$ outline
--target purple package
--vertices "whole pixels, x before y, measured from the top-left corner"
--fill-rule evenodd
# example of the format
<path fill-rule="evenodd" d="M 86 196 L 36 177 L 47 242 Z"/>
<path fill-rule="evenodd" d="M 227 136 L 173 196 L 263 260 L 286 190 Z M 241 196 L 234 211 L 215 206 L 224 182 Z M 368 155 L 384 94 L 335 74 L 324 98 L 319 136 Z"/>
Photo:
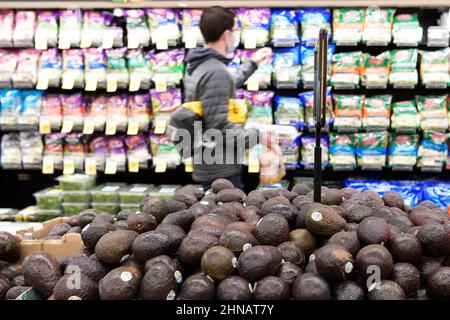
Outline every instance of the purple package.
<path fill-rule="evenodd" d="M 238 89 L 237 91 L 236 89 L 235 95 L 235 99 L 244 99 L 244 90 L 242 89 Z"/>
<path fill-rule="evenodd" d="M 199 27 L 202 14 L 203 14 L 203 10 L 199 9 L 185 9 L 181 11 L 181 21 L 183 29 L 191 28 L 195 27 Z"/>
<path fill-rule="evenodd" d="M 184 73 L 184 67 L 185 49 L 174 49 L 170 50 L 164 51 L 157 53 L 153 50 L 149 51 L 148 56 L 151 62 L 152 70 L 156 73 Z"/>
<path fill-rule="evenodd" d="M 108 154 L 108 150 L 107 139 L 109 138 L 102 136 L 98 136 L 100 137 L 93 137 L 90 142 L 89 149 L 90 147 L 90 152 L 96 155 L 100 155 L 105 156 Z"/>
<path fill-rule="evenodd" d="M 163 113 L 169 113 L 175 111 L 182 103 L 182 99 L 181 90 L 178 88 L 174 89 L 171 89 L 166 92 L 158 92 L 154 89 L 150 90 L 151 99 L 153 111 L 154 114 Z"/>
<path fill-rule="evenodd" d="M 85 107 L 83 102 L 84 102 L 82 93 L 76 93 L 72 94 L 62 95 L 62 99 L 61 97 L 63 108 L 63 112 L 64 116 L 74 116 L 83 117 L 85 112 Z"/>
<path fill-rule="evenodd" d="M 125 138 L 125 142 L 128 152 L 128 153 L 133 152 L 145 150 L 148 150 L 148 144 L 147 142 L 144 134 L 140 134 L 138 135 L 130 136 L 126 136 Z"/>
<path fill-rule="evenodd" d="M 251 8 L 252 9 L 246 8 L 241 8 L 236 10 L 236 14 L 241 24 L 242 28 L 247 29 L 252 29 L 261 28 L 269 30 L 270 22 L 271 12 L 269 8 L 259 8 L 255 9 Z"/>
<path fill-rule="evenodd" d="M 104 26 L 105 22 L 105 16 L 102 14 L 104 13 L 93 11 L 88 11 L 84 12 L 84 23 L 89 25 L 90 28 L 100 28 Z"/>
<path fill-rule="evenodd" d="M 127 113 L 128 95 L 124 93 L 124 94 L 110 96 L 108 100 L 108 117 L 124 117 L 122 121 L 126 121 Z"/>
<path fill-rule="evenodd" d="M 122 136 L 115 136 L 109 138 L 107 143 L 108 143 L 109 154 L 112 155 L 125 155 L 126 153 L 126 151 L 124 141 L 124 137 Z"/>
<path fill-rule="evenodd" d="M 150 94 L 146 93 L 147 94 L 133 94 L 129 96 L 128 106 L 129 110 L 129 116 L 151 115 L 149 114 L 151 113 L 150 106 Z"/>
<path fill-rule="evenodd" d="M 60 13 L 60 29 L 65 29 L 70 30 L 72 27 L 74 32 L 76 30 L 81 28 L 82 18 L 82 14 L 81 10 L 77 9 L 69 9 L 67 10 L 62 10 Z"/>
<path fill-rule="evenodd" d="M 83 49 L 84 51 L 85 63 L 85 67 L 86 71 L 91 71 L 96 69 L 101 70 L 106 70 L 107 66 L 106 57 L 104 50 L 101 48 L 86 48 L 88 49 Z"/>
<path fill-rule="evenodd" d="M 83 70 L 84 68 L 84 61 L 83 50 L 81 49 L 69 49 L 63 51 L 63 70 Z"/>
<path fill-rule="evenodd" d="M 244 91 L 243 93 L 244 97 L 250 104 L 254 106 L 258 106 L 270 108 L 272 107 L 272 101 L 274 96 L 274 92 L 272 91 L 260 91 L 256 92 Z"/>
<path fill-rule="evenodd" d="M 89 114 L 91 116 L 102 116 L 106 117 L 107 115 L 107 97 L 103 95 L 97 95 L 99 96 L 94 96 L 90 97 L 88 104 Z"/>

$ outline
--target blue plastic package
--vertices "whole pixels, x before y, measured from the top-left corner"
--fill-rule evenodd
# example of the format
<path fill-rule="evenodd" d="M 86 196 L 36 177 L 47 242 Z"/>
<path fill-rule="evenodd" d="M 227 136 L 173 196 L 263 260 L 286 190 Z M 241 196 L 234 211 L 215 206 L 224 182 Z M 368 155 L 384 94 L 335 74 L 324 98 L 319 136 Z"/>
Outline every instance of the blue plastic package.
<path fill-rule="evenodd" d="M 282 67 L 289 67 L 300 64 L 300 46 L 298 45 L 291 48 L 280 48 L 274 49 L 274 53 L 273 64 L 275 69 Z"/>
<path fill-rule="evenodd" d="M 431 201 L 441 208 L 446 209 L 450 206 L 450 183 L 443 182 L 439 183 L 427 183 L 423 191 L 423 200 L 427 200 Z"/>
<path fill-rule="evenodd" d="M 270 26 L 272 43 L 276 46 L 289 46 L 295 44 L 299 42 L 298 27 L 298 19 L 296 10 L 278 9 L 273 9 L 272 12 L 270 22 Z"/>
<path fill-rule="evenodd" d="M 8 114 L 11 115 L 17 115 L 20 113 L 22 105 L 22 96 L 20 90 L 12 89 L 7 89 L 9 90 L 2 89 L 4 90 L 0 90 L 0 97 L 1 111 L 2 115 Z"/>
<path fill-rule="evenodd" d="M 331 41 L 331 11 L 328 9 L 322 9 L 319 8 L 315 9 L 303 9 L 299 10 L 298 14 L 299 20 L 301 24 L 301 33 L 302 37 L 301 41 L 303 44 L 314 45 L 317 40 L 320 28 L 325 25 L 328 31 L 328 40 Z"/>
<path fill-rule="evenodd" d="M 43 94 L 43 91 L 35 90 L 25 90 L 21 91 L 23 99 L 21 111 L 22 115 L 39 115 L 41 110 Z"/>
<path fill-rule="evenodd" d="M 295 97 L 279 96 L 277 95 L 275 98 L 275 124 L 280 125 L 289 125 L 297 127 L 299 130 L 303 130 L 304 124 L 304 109 L 301 105 L 299 97 Z"/>
<path fill-rule="evenodd" d="M 312 87 L 314 80 L 314 53 L 315 47 L 311 46 L 301 45 L 300 54 L 300 61 L 302 65 L 302 81 L 306 87 Z M 327 49 L 327 59 L 328 63 L 327 66 L 327 81 L 329 82 L 330 76 L 331 78 L 332 57 L 335 51 L 335 45 L 329 45 Z"/>

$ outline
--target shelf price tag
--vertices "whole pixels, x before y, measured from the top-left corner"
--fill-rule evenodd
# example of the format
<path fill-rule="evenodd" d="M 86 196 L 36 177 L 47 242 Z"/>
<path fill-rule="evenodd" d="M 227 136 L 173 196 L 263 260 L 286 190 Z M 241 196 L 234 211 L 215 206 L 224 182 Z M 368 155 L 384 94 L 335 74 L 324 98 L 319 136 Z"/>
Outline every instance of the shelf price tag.
<path fill-rule="evenodd" d="M 86 80 L 85 91 L 96 91 L 97 87 L 98 80 L 96 75 L 91 73 L 92 74 L 88 74 L 90 75 L 86 77 Z"/>
<path fill-rule="evenodd" d="M 106 161 L 105 168 L 105 174 L 115 174 L 117 171 L 117 166 L 116 161 L 115 161 L 111 159 L 107 159 Z"/>
<path fill-rule="evenodd" d="M 137 159 L 133 158 L 129 158 L 128 161 L 128 171 L 132 173 L 136 173 L 139 172 L 139 161 Z"/>
<path fill-rule="evenodd" d="M 80 48 L 89 48 L 92 44 L 92 38 L 89 32 L 89 30 L 84 30 L 81 37 Z"/>
<path fill-rule="evenodd" d="M 53 174 L 54 172 L 54 157 L 51 155 L 46 155 L 43 157 L 42 172 L 44 174 Z"/>
<path fill-rule="evenodd" d="M 85 160 L 85 173 L 88 175 L 95 175 L 97 174 L 96 159 L 95 157 L 87 157 Z"/>
<path fill-rule="evenodd" d="M 164 134 L 164 133 L 166 129 L 167 124 L 167 120 L 166 119 L 158 118 L 156 119 L 155 120 L 155 131 L 154 129 L 155 134 Z"/>
<path fill-rule="evenodd" d="M 166 92 L 167 90 L 167 79 L 164 75 L 160 74 L 156 74 L 154 78 L 156 92 Z"/>
<path fill-rule="evenodd" d="M 104 30 L 102 38 L 102 45 L 101 45 L 103 49 L 109 49 L 113 47 L 114 39 L 115 35 L 113 30 Z"/>
<path fill-rule="evenodd" d="M 82 133 L 85 134 L 93 134 L 95 127 L 94 121 L 91 119 L 85 119 Z"/>
<path fill-rule="evenodd" d="M 59 49 L 70 49 L 71 44 L 70 33 L 66 32 L 63 31 L 63 32 L 60 31 L 59 41 L 58 46 Z"/>
<path fill-rule="evenodd" d="M 36 87 L 37 90 L 47 90 L 49 85 L 49 75 L 46 73 L 40 73 L 38 77 L 38 79 Z"/>
<path fill-rule="evenodd" d="M 139 130 L 139 121 L 138 121 L 134 119 L 129 119 L 128 123 L 127 134 L 128 135 L 137 135 Z"/>
<path fill-rule="evenodd" d="M 69 73 L 65 73 L 63 76 L 62 83 L 62 89 L 67 90 L 71 90 L 74 88 L 75 82 L 75 77 L 73 74 Z"/>
<path fill-rule="evenodd" d="M 108 135 L 114 135 L 116 133 L 117 129 L 117 123 L 114 121 L 108 120 L 106 123 L 105 134 Z"/>
<path fill-rule="evenodd" d="M 156 38 L 155 40 L 156 44 L 156 48 L 159 50 L 167 50 L 168 48 L 168 39 L 166 35 L 161 33 L 160 33 L 155 36 Z"/>
<path fill-rule="evenodd" d="M 187 173 L 193 172 L 193 159 L 191 158 L 187 158 L 184 163 L 185 165 L 185 172 L 189 172 Z"/>
<path fill-rule="evenodd" d="M 74 174 L 75 170 L 75 162 L 73 158 L 65 158 L 63 162 L 63 174 L 65 175 L 69 175 Z"/>
<path fill-rule="evenodd" d="M 45 33 L 46 32 L 36 32 L 35 37 L 35 49 L 42 50 L 47 50 L 48 48 L 48 44 L 47 37 Z"/>
<path fill-rule="evenodd" d="M 51 132 L 51 124 L 49 120 L 47 119 L 40 119 L 39 126 L 39 132 L 42 134 L 50 134 Z"/>
<path fill-rule="evenodd" d="M 160 173 L 165 172 L 167 169 L 167 163 L 166 159 L 158 157 L 156 157 L 154 158 L 155 166 L 155 172 Z"/>
<path fill-rule="evenodd" d="M 258 158 L 254 157 L 250 157 L 249 159 L 248 170 L 249 173 L 258 173 L 260 168 L 259 163 L 259 162 Z"/>
<path fill-rule="evenodd" d="M 258 91 L 259 89 L 259 77 L 255 75 L 248 78 L 247 83 L 247 90 L 250 91 Z"/>
<path fill-rule="evenodd" d="M 189 49 L 196 48 L 197 46 L 198 40 L 196 34 L 192 33 L 187 33 L 185 36 L 185 48 Z"/>
<path fill-rule="evenodd" d="M 251 30 L 248 30 L 244 35 L 244 45 L 245 49 L 255 49 L 257 45 L 257 41 L 256 33 Z"/>
<path fill-rule="evenodd" d="M 134 92 L 139 90 L 141 85 L 141 75 L 137 73 L 133 73 L 130 75 L 129 90 L 130 92 Z"/>
<path fill-rule="evenodd" d="M 134 49 L 138 48 L 140 43 L 139 34 L 138 32 L 132 32 L 128 34 L 128 48 L 130 49 Z"/>
<path fill-rule="evenodd" d="M 70 119 L 64 119 L 62 125 L 61 132 L 64 133 L 70 133 L 72 130 L 74 125 L 74 121 Z"/>
<path fill-rule="evenodd" d="M 107 77 L 107 92 L 113 92 L 117 91 L 117 78 L 115 74 L 108 74 Z"/>

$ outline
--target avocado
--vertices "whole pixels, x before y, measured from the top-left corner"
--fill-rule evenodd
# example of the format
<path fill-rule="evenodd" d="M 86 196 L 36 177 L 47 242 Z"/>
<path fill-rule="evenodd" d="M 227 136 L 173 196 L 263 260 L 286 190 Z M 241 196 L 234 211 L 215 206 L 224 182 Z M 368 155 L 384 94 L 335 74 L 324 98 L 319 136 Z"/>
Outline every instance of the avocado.
<path fill-rule="evenodd" d="M 407 296 L 415 294 L 420 287 L 420 274 L 418 269 L 411 264 L 406 262 L 395 263 L 392 273 L 391 278 L 392 282 L 393 281 L 400 285 Z"/>
<path fill-rule="evenodd" d="M 10 281 L 17 276 L 22 274 L 22 265 L 18 263 L 14 263 L 12 264 L 8 264 L 0 270 L 0 274 L 3 275 L 8 278 L 9 282 Z"/>
<path fill-rule="evenodd" d="M 204 253 L 210 248 L 218 244 L 218 239 L 212 236 L 206 235 L 189 235 L 183 239 L 178 250 L 178 256 L 183 267 L 189 269 L 194 269 L 200 267 L 201 259 Z"/>
<path fill-rule="evenodd" d="M 161 262 L 166 264 L 172 271 L 174 274 L 176 271 L 180 271 L 180 266 L 178 266 L 176 262 L 173 259 L 166 255 L 160 255 L 149 259 L 145 262 L 145 266 L 144 273 L 146 273 L 152 269 L 154 265 Z"/>
<path fill-rule="evenodd" d="M 407 232 L 410 228 L 414 227 L 414 224 L 413 223 L 408 217 L 399 215 L 393 215 L 392 217 L 387 220 L 387 223 L 396 227 L 402 232 Z"/>
<path fill-rule="evenodd" d="M 426 256 L 422 256 L 418 268 L 420 272 L 421 276 L 421 282 L 426 283 L 429 277 L 435 272 L 441 268 L 441 263 L 437 258 Z"/>
<path fill-rule="evenodd" d="M 177 283 L 174 274 L 171 269 L 165 263 L 161 262 L 153 264 L 153 268 L 146 273 L 141 282 L 139 294 L 140 297 L 145 300 L 167 300 L 175 298 L 175 293 L 177 289 Z"/>
<path fill-rule="evenodd" d="M 380 270 L 380 274 L 381 278 L 385 279 L 389 277 L 393 269 L 393 260 L 392 256 L 388 250 L 384 246 L 376 244 L 372 244 L 362 248 L 358 253 L 356 257 L 356 268 L 360 276 L 366 279 L 372 275 L 374 271 L 372 269 L 373 266 L 377 266 Z"/>
<path fill-rule="evenodd" d="M 427 200 L 423 200 L 425 201 L 421 201 L 418 205 L 419 206 L 424 206 L 430 209 L 432 209 L 437 208 L 436 204 L 431 201 Z"/>
<path fill-rule="evenodd" d="M 203 273 L 197 273 L 189 277 L 182 283 L 179 296 L 180 300 L 213 300 L 216 295 L 216 288 L 213 281 Z"/>
<path fill-rule="evenodd" d="M 240 211 L 238 215 L 241 221 L 244 221 L 249 218 L 254 216 L 261 215 L 261 212 L 259 208 L 255 206 L 251 205 L 247 205 Z"/>
<path fill-rule="evenodd" d="M 305 273 L 298 276 L 293 285 L 292 291 L 292 295 L 294 299 L 301 300 L 332 300 L 331 291 L 328 283 L 325 278 L 318 274 L 310 273 Z"/>
<path fill-rule="evenodd" d="M 393 281 L 387 280 L 381 280 L 378 289 L 376 285 L 372 290 L 369 290 L 368 296 L 368 300 L 405 300 L 405 293 L 400 285 Z"/>
<path fill-rule="evenodd" d="M 163 198 L 155 197 L 156 198 L 151 198 L 146 201 L 143 205 L 141 210 L 144 214 L 145 213 L 152 215 L 155 219 L 159 224 L 169 212 L 165 201 Z"/>
<path fill-rule="evenodd" d="M 10 288 L 10 283 L 8 279 L 5 276 L 1 275 L 0 276 L 0 300 L 4 300 L 7 293 Z"/>
<path fill-rule="evenodd" d="M 430 275 L 427 281 L 428 288 L 430 289 L 432 295 L 438 299 L 446 300 L 450 300 L 450 267 L 440 267 L 437 271 Z"/>
<path fill-rule="evenodd" d="M 401 209 L 405 208 L 404 207 L 404 202 L 402 197 L 398 192 L 389 190 L 385 192 L 382 198 L 387 206 L 390 207 L 395 207 Z"/>
<path fill-rule="evenodd" d="M 121 210 L 121 212 L 120 210 L 116 216 L 116 219 L 119 220 L 125 220 L 125 221 L 127 220 L 129 215 L 137 213 L 135 211 L 127 210 Z"/>
<path fill-rule="evenodd" d="M 135 299 L 138 293 L 139 288 L 142 276 L 140 271 L 133 267 L 126 266 L 122 266 L 112 270 L 101 279 L 99 283 L 99 295 L 101 300 L 128 300 Z"/>
<path fill-rule="evenodd" d="M 427 208 L 423 207 L 419 208 L 415 208 L 408 216 L 409 219 L 417 226 L 422 226 L 429 223 L 444 224 L 448 221 L 446 217 L 442 215 L 437 214 L 433 214 L 431 210 Z"/>
<path fill-rule="evenodd" d="M 381 218 L 386 221 L 387 221 L 393 217 L 392 211 L 391 211 L 389 207 L 384 206 L 380 206 L 379 208 L 373 209 L 372 216 L 375 217 Z"/>
<path fill-rule="evenodd" d="M 54 287 L 62 275 L 60 266 L 55 258 L 46 252 L 35 252 L 25 257 L 22 265 L 24 278 L 26 282 L 40 293 L 46 297 L 51 295 Z"/>
<path fill-rule="evenodd" d="M 353 200 L 349 199 L 345 200 L 339 205 L 339 206 L 343 208 L 347 213 L 349 212 L 360 205 L 359 203 Z"/>
<path fill-rule="evenodd" d="M 245 220 L 245 223 L 247 223 L 253 226 L 255 229 L 256 231 L 256 226 L 259 221 L 262 217 L 258 215 L 250 217 Z"/>
<path fill-rule="evenodd" d="M 289 203 L 284 203 L 274 198 L 267 201 L 262 205 L 261 210 L 262 216 L 275 213 L 280 215 L 284 217 L 287 221 L 290 227 L 294 228 L 298 212 L 297 208 Z"/>
<path fill-rule="evenodd" d="M 308 194 L 311 190 L 309 187 L 304 184 L 300 183 L 296 183 L 292 188 L 291 191 L 297 193 L 299 195 L 304 195 Z"/>
<path fill-rule="evenodd" d="M 17 275 L 17 276 L 13 278 L 10 282 L 10 285 L 13 286 L 27 286 L 27 284 L 23 275 Z"/>
<path fill-rule="evenodd" d="M 115 264 L 119 263 L 124 256 L 131 253 L 131 249 L 133 242 L 138 235 L 138 233 L 134 231 L 128 230 L 118 230 L 106 234 L 98 241 L 95 247 L 95 253 L 98 259 L 102 262 L 108 264 Z"/>
<path fill-rule="evenodd" d="M 334 234 L 347 228 L 346 221 L 334 211 L 331 207 L 322 205 L 318 205 L 310 208 L 306 214 L 306 229 L 314 234 L 325 236 L 331 236 Z"/>
<path fill-rule="evenodd" d="M 182 230 L 179 226 L 168 224 L 161 224 L 157 227 L 156 231 L 163 233 L 165 233 L 169 238 L 167 245 L 170 252 L 176 252 L 178 249 L 182 241 L 186 236 L 186 234 L 183 229 Z"/>
<path fill-rule="evenodd" d="M 289 225 L 286 219 L 282 216 L 278 214 L 269 214 L 261 218 L 261 219 L 256 226 L 255 235 L 256 239 L 263 245 L 268 245 L 277 246 L 282 243 L 289 240 Z"/>
<path fill-rule="evenodd" d="M 357 233 L 353 231 L 341 231 L 335 234 L 329 239 L 328 244 L 334 244 L 339 245 L 343 247 L 354 256 L 358 253 L 361 247 L 360 242 L 357 236 Z"/>
<path fill-rule="evenodd" d="M 282 243 L 277 247 L 281 253 L 283 261 L 285 262 L 289 262 L 293 263 L 297 265 L 304 265 L 305 261 L 305 257 L 302 251 L 296 246 L 295 242 L 291 241 L 287 241 Z"/>
<path fill-rule="evenodd" d="M 193 194 L 198 200 L 202 199 L 205 195 L 205 193 L 202 187 L 190 184 L 191 185 L 186 185 L 176 191 L 179 193 L 186 193 Z"/>
<path fill-rule="evenodd" d="M 225 232 L 233 230 L 237 230 L 247 232 L 253 235 L 254 235 L 256 228 L 256 226 L 250 223 L 246 222 L 238 221 L 239 222 L 234 222 L 227 225 L 224 231 Z"/>
<path fill-rule="evenodd" d="M 230 276 L 234 273 L 234 269 L 237 263 L 237 259 L 232 251 L 227 248 L 223 246 L 215 246 L 208 249 L 203 255 L 201 259 L 201 268 L 204 273 L 210 277 L 215 281 L 220 281 Z"/>
<path fill-rule="evenodd" d="M 430 223 L 422 226 L 418 232 L 417 237 L 428 252 L 435 256 L 445 256 L 450 255 L 450 223 L 445 225 Z"/>
<path fill-rule="evenodd" d="M 375 201 L 383 205 L 384 205 L 384 202 L 381 196 L 376 192 L 372 190 L 366 190 L 361 193 L 365 196 L 366 196 L 367 200 L 371 201 Z"/>
<path fill-rule="evenodd" d="M 280 251 L 275 246 L 268 246 L 262 245 L 249 248 L 240 255 L 238 259 L 238 271 L 239 275 L 252 282 L 258 281 L 267 276 L 276 274 L 278 272 L 281 265 L 282 259 Z"/>
<path fill-rule="evenodd" d="M 32 288 L 28 286 L 13 286 L 8 290 L 6 294 L 5 299 L 10 300 L 14 300 L 18 298 L 21 294 L 30 289 Z"/>
<path fill-rule="evenodd" d="M 229 180 L 220 178 L 221 179 L 217 179 L 212 182 L 211 187 L 213 193 L 216 194 L 223 190 L 230 189 L 235 189 L 234 185 Z"/>
<path fill-rule="evenodd" d="M 157 230 L 147 232 L 143 233 L 136 237 L 133 242 L 131 248 L 132 253 L 136 260 L 142 263 L 151 258 L 164 254 L 172 254 L 170 239 L 168 234 L 162 232 Z"/>
<path fill-rule="evenodd" d="M 237 222 L 238 220 L 236 213 L 233 213 L 229 211 L 231 210 L 235 211 L 237 210 L 233 207 L 230 208 L 230 210 L 225 207 L 228 203 L 227 203 L 210 210 L 210 214 L 212 214 L 221 217 L 227 221 L 229 223 L 233 222 Z"/>
<path fill-rule="evenodd" d="M 253 236 L 250 232 L 242 230 L 231 229 L 226 231 L 220 236 L 218 244 L 225 247 L 229 249 L 234 253 L 238 253 L 242 252 L 245 245 L 249 245 L 254 246 L 259 244 L 258 240 Z"/>
<path fill-rule="evenodd" d="M 105 266 L 103 266 L 100 262 L 90 258 L 86 257 L 74 257 L 67 265 L 66 269 L 66 274 L 73 272 L 76 266 L 78 269 L 83 274 L 87 276 L 93 280 L 98 282 L 102 278 L 107 274 L 108 270 Z"/>
<path fill-rule="evenodd" d="M 268 200 L 279 196 L 280 195 L 278 189 L 267 189 L 262 191 L 262 195 Z"/>
<path fill-rule="evenodd" d="M 194 215 L 189 211 L 187 210 L 183 210 L 181 211 L 180 211 L 168 214 L 162 221 L 161 224 L 167 224 L 176 225 L 183 229 L 186 232 L 190 230 L 191 226 L 195 219 Z M 156 228 L 156 223 L 155 226 Z"/>
<path fill-rule="evenodd" d="M 346 219 L 347 212 L 343 207 L 336 205 L 331 205 L 330 207 L 343 218 Z"/>
<path fill-rule="evenodd" d="M 327 191 L 321 195 L 321 203 L 325 205 L 338 205 L 342 203 L 343 199 L 341 192 L 337 189 L 327 189 Z"/>
<path fill-rule="evenodd" d="M 210 193 L 206 192 L 204 197 L 198 202 L 210 209 L 217 207 L 217 205 L 215 199 L 215 194 L 212 193 L 212 190 Z"/>
<path fill-rule="evenodd" d="M 314 207 L 319 205 L 319 204 L 312 202 L 303 202 L 298 210 L 298 212 L 295 223 L 295 228 L 299 229 L 303 229 L 306 228 L 306 214 L 310 208 Z"/>
<path fill-rule="evenodd" d="M 96 283 L 91 279 L 87 276 L 83 274 L 79 274 L 75 280 L 74 277 L 76 275 L 65 275 L 59 279 L 55 286 L 53 290 L 53 297 L 57 300 L 67 300 L 72 297 L 76 297 L 82 300 L 94 300 L 98 299 L 98 287 Z"/>
<path fill-rule="evenodd" d="M 355 223 L 347 223 L 347 231 L 352 232 L 356 232 L 359 226 L 359 224 Z"/>
<path fill-rule="evenodd" d="M 296 197 L 299 195 L 299 194 L 293 191 L 290 191 L 285 188 L 280 188 L 279 191 L 280 196 L 282 196 L 286 198 L 290 201 L 291 201 Z"/>
<path fill-rule="evenodd" d="M 231 276 L 221 281 L 217 287 L 216 296 L 218 300 L 251 300 L 253 295 L 250 283 L 245 279 L 239 276 Z"/>
<path fill-rule="evenodd" d="M 186 193 L 182 191 L 177 191 L 173 199 L 180 202 L 184 203 L 187 207 L 189 207 L 195 204 L 198 200 L 196 196 L 194 194 L 190 193 Z M 167 208 L 167 213 L 169 212 Z"/>
<path fill-rule="evenodd" d="M 95 209 L 88 209 L 81 211 L 79 214 L 79 224 L 81 228 L 85 228 L 84 227 L 92 222 L 97 214 L 101 213 L 99 210 Z"/>
<path fill-rule="evenodd" d="M 365 296 L 364 291 L 361 286 L 357 283 L 353 281 L 349 280 L 347 280 L 337 284 L 333 289 L 333 296 L 334 296 L 336 300 L 365 300 Z"/>
<path fill-rule="evenodd" d="M 346 187 L 342 189 L 341 188 L 341 193 L 343 197 L 345 200 L 349 199 L 355 194 L 359 193 L 359 191 L 350 187 Z"/>
<path fill-rule="evenodd" d="M 312 202 L 310 198 L 304 195 L 299 195 L 292 200 L 292 204 L 300 211 L 305 203 L 310 203 Z"/>
<path fill-rule="evenodd" d="M 234 202 L 243 202 L 246 196 L 244 192 L 242 190 L 238 189 L 226 189 L 218 192 L 215 197 L 215 200 L 217 204 L 223 203 Z"/>
<path fill-rule="evenodd" d="M 88 249 L 93 250 L 94 250 L 97 243 L 101 237 L 109 232 L 111 232 L 115 230 L 115 228 L 110 224 L 89 224 L 83 228 L 81 235 L 82 240 L 84 244 Z"/>
<path fill-rule="evenodd" d="M 311 254 L 309 258 L 309 260 L 305 268 L 305 273 L 310 273 L 319 274 L 318 270 L 317 269 L 315 258 L 315 255 L 313 254 Z"/>
<path fill-rule="evenodd" d="M 346 221 L 350 223 L 359 223 L 366 218 L 371 216 L 373 212 L 374 211 L 370 208 L 366 206 L 362 205 L 359 205 L 348 211 L 346 217 Z"/>
<path fill-rule="evenodd" d="M 416 266 L 420 261 L 421 256 L 422 258 L 422 248 L 420 242 L 413 234 L 403 233 L 392 237 L 389 244 L 390 251 L 392 255 L 395 262 L 408 262 Z"/>
<path fill-rule="evenodd" d="M 340 281 L 348 279 L 353 270 L 354 262 L 352 255 L 343 247 L 339 245 L 333 244 L 329 244 L 322 247 L 315 252 L 315 259 L 314 259 L 316 266 L 318 272 L 330 281 Z"/>
<path fill-rule="evenodd" d="M 183 210 L 187 210 L 188 208 L 188 206 L 183 202 L 172 199 L 165 199 L 167 209 L 168 213 L 172 213 L 177 212 Z"/>
<path fill-rule="evenodd" d="M 356 202 L 360 205 L 362 205 L 370 200 L 369 196 L 367 194 L 359 193 L 355 193 L 355 194 L 351 196 L 350 200 L 352 200 Z"/>
<path fill-rule="evenodd" d="M 8 262 L 16 262 L 20 257 L 20 243 L 19 239 L 15 236 L 7 232 L 1 231 L 0 232 L 0 260 L 2 260 Z"/>
<path fill-rule="evenodd" d="M 202 201 L 200 202 L 199 202 L 190 207 L 189 207 L 188 211 L 193 215 L 195 219 L 199 218 L 201 216 L 208 214 L 210 211 L 210 209 L 208 205 L 202 204 L 203 201 Z"/>
<path fill-rule="evenodd" d="M 297 265 L 290 262 L 283 262 L 277 275 L 277 276 L 290 286 L 292 286 L 293 283 L 298 276 L 302 273 L 302 269 Z"/>
<path fill-rule="evenodd" d="M 71 226 L 72 227 L 80 227 L 80 215 L 79 214 L 72 216 L 68 217 L 68 218 L 65 222 Z"/>
<path fill-rule="evenodd" d="M 191 231 L 197 230 L 206 234 L 216 237 L 220 237 L 224 231 L 228 222 L 221 217 L 216 215 L 208 214 L 198 218 L 192 223 L 191 227 Z"/>
<path fill-rule="evenodd" d="M 48 234 L 50 236 L 61 236 L 67 233 L 71 228 L 71 227 L 69 224 L 65 223 L 59 223 L 61 224 L 56 224 L 50 231 Z"/>
<path fill-rule="evenodd" d="M 362 245 L 377 244 L 383 244 L 381 245 L 387 244 L 389 240 L 391 235 L 391 231 L 389 226 L 382 218 L 374 217 L 368 217 L 363 220 L 359 225 L 357 231 L 357 235 Z"/>
<path fill-rule="evenodd" d="M 368 200 L 370 201 L 365 202 L 365 206 L 366 206 L 373 210 L 373 211 L 381 207 L 384 207 L 384 203 L 382 201 L 381 203 L 377 201 L 372 200 Z"/>
<path fill-rule="evenodd" d="M 303 252 L 305 256 L 309 256 L 314 250 L 316 247 L 316 240 L 314 237 L 308 230 L 304 229 L 297 229 L 292 231 L 291 231 L 289 235 L 290 241 L 293 241 L 299 249 Z"/>
<path fill-rule="evenodd" d="M 129 215 L 127 219 L 128 229 L 136 232 L 140 234 L 149 231 L 156 229 L 157 223 L 155 218 L 149 214 L 140 212 L 137 212 L 137 213 Z"/>
<path fill-rule="evenodd" d="M 259 208 L 261 208 L 264 203 L 266 200 L 266 199 L 260 191 L 254 190 L 255 191 L 251 191 L 245 199 L 244 202 L 246 205 L 247 206 L 253 206 Z"/>
<path fill-rule="evenodd" d="M 131 267 L 137 269 L 143 276 L 144 272 L 144 265 L 135 259 L 134 256 L 131 255 L 124 261 L 119 265 L 122 267 Z"/>
<path fill-rule="evenodd" d="M 81 227 L 77 226 L 73 227 L 71 227 L 67 232 L 67 234 L 74 233 L 81 234 Z"/>
<path fill-rule="evenodd" d="M 116 230 L 128 230 L 128 222 L 125 220 L 117 220 L 113 225 L 113 226 L 115 229 Z"/>
<path fill-rule="evenodd" d="M 255 300 L 289 300 L 290 292 L 288 284 L 278 277 L 274 276 L 268 276 L 257 282 L 254 291 L 254 296 Z"/>

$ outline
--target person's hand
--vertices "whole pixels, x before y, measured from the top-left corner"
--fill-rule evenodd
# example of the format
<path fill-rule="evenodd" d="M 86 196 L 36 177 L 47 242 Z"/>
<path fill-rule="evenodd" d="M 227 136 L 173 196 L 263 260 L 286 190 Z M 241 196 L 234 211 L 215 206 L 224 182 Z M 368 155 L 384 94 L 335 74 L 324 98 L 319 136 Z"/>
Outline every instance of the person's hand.
<path fill-rule="evenodd" d="M 267 147 L 267 149 L 280 156 L 282 155 L 282 152 L 279 144 L 279 140 L 277 135 L 274 131 L 270 130 L 263 130 L 265 131 L 260 131 L 260 133 L 261 143 Z"/>
<path fill-rule="evenodd" d="M 264 62 L 269 61 L 272 59 L 273 53 L 271 48 L 263 48 L 258 50 L 252 55 L 251 60 L 258 64 L 260 64 Z"/>

